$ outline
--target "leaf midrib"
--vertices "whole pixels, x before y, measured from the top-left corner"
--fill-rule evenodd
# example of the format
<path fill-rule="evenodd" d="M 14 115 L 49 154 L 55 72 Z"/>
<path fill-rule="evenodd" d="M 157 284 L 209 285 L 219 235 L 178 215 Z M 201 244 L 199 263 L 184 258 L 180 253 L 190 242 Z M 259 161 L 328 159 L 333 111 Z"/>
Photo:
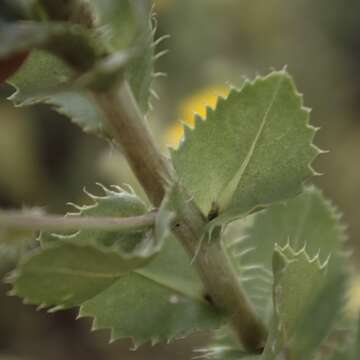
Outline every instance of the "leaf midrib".
<path fill-rule="evenodd" d="M 105 287 L 103 291 L 107 288 L 113 285 L 114 282 L 120 278 L 132 273 L 144 278 L 149 281 L 161 286 L 195 301 L 198 302 L 205 303 L 205 300 L 201 297 L 201 293 L 194 284 L 189 281 L 179 281 L 179 279 L 167 279 L 166 276 L 156 275 L 144 269 L 139 269 L 126 272 L 103 273 L 101 272 L 92 272 L 81 270 L 62 268 L 56 268 L 56 269 L 44 267 L 38 267 L 33 269 L 33 272 L 38 273 L 50 273 L 62 275 L 90 278 L 107 279 L 115 279 L 112 283 Z M 180 283 L 181 286 L 175 286 Z"/>
<path fill-rule="evenodd" d="M 232 196 L 241 180 L 248 166 L 255 151 L 256 146 L 262 134 L 264 129 L 270 113 L 275 103 L 282 83 L 285 77 L 280 77 L 277 84 L 273 95 L 268 106 L 265 111 L 258 130 L 242 163 L 239 169 L 226 185 L 223 190 L 218 197 L 218 202 L 222 210 L 228 205 L 231 200 Z"/>

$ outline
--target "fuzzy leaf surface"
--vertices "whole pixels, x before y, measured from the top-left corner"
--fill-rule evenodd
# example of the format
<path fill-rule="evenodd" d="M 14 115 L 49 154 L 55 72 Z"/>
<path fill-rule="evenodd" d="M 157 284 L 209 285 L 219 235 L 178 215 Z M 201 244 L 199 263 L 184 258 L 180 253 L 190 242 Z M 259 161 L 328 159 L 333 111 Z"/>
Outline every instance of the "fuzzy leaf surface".
<path fill-rule="evenodd" d="M 163 209 L 157 215 L 157 220 L 153 228 L 129 231 L 82 230 L 68 234 L 42 234 L 41 239 L 41 243 L 43 247 L 55 245 L 59 242 L 71 243 L 77 246 L 91 246 L 103 252 L 116 252 L 125 259 L 136 258 L 142 259 L 150 258 L 160 251 L 169 232 L 170 220 L 170 213 Z M 73 204 L 77 212 L 67 214 L 68 218 L 74 216 L 113 217 L 126 218 L 126 217 L 143 215 L 148 211 L 146 205 L 133 193 L 128 192 L 118 187 L 114 187 L 111 189 L 101 186 L 104 193 L 102 196 L 94 195 L 86 192 L 92 203 L 88 205 L 80 206 Z"/>
<path fill-rule="evenodd" d="M 300 320 L 297 325 L 297 332 L 292 340 L 291 347 L 293 352 L 301 359 L 311 359 L 312 355 L 316 352 L 323 341 L 331 331 L 333 326 L 342 314 L 344 308 L 346 291 L 345 287 L 346 283 L 346 274 L 340 272 L 335 276 L 331 277 L 327 276 L 327 281 Z"/>
<path fill-rule="evenodd" d="M 305 250 L 301 250 L 297 253 L 288 245 L 283 248 L 276 246 L 274 251 L 273 260 L 274 282 L 273 288 L 274 308 L 273 318 L 268 339 L 263 356 L 264 360 L 276 359 L 276 356 L 282 351 L 289 351 L 294 355 L 293 359 L 301 359 L 301 354 L 293 354 L 293 350 L 289 345 L 291 341 L 298 331 L 298 325 L 303 316 L 307 314 L 308 309 L 311 303 L 315 300 L 326 281 L 326 264 L 321 264 L 318 257 L 310 259 Z"/>
<path fill-rule="evenodd" d="M 68 117 L 73 122 L 82 128 L 85 132 L 98 134 L 102 134 L 106 133 L 103 121 L 103 117 L 101 113 L 93 103 L 89 94 L 85 91 L 67 91 L 54 94 L 48 96 L 48 90 L 52 91 L 58 87 L 70 81 L 74 74 L 72 70 L 61 60 L 55 56 L 44 51 L 38 50 L 34 50 L 21 69 L 10 81 L 13 86 L 17 89 L 15 93 L 11 95 L 9 99 L 17 106 L 23 106 L 35 104 L 41 102 L 49 104 L 58 112 Z"/>
<path fill-rule="evenodd" d="M 205 121 L 196 116 L 194 129 L 185 128 L 185 138 L 178 148 L 172 151 L 172 159 L 179 177 L 205 215 L 208 214 L 214 203 L 219 206 L 220 216 L 214 220 L 218 223 L 228 222 L 245 215 L 254 210 L 278 201 L 284 200 L 299 193 L 304 180 L 313 174 L 310 164 L 319 151 L 311 144 L 316 130 L 308 125 L 309 113 L 302 105 L 302 98 L 297 92 L 290 76 L 283 70 L 264 77 L 258 77 L 252 82 L 246 81 L 240 91 L 232 89 L 226 99 L 220 97 L 215 109 L 208 108 Z"/>
<path fill-rule="evenodd" d="M 255 306 L 258 313 L 265 322 L 270 325 L 273 312 L 272 289 L 273 282 L 272 265 L 272 253 L 276 243 L 283 247 L 289 243 L 294 250 L 299 251 L 306 245 L 307 252 L 311 258 L 318 254 L 321 261 L 327 261 L 327 284 L 322 292 L 317 297 L 299 329 L 299 335 L 303 336 L 301 343 L 306 345 L 310 351 L 314 343 L 319 343 L 330 328 L 342 307 L 338 305 L 343 301 L 343 274 L 344 266 L 343 243 L 345 239 L 344 227 L 340 224 L 340 215 L 337 209 L 322 195 L 321 191 L 313 186 L 309 186 L 304 189 L 303 193 L 283 204 L 276 204 L 243 220 L 232 224 L 227 230 L 224 237 L 226 246 L 244 289 Z M 233 356 L 240 356 L 243 352 L 231 331 L 226 328 L 218 332 L 208 348 L 203 350 L 204 358 L 227 360 L 231 360 Z M 308 326 L 314 328 L 314 320 L 319 328 L 316 334 L 304 330 Z M 332 288 L 337 288 L 326 302 L 325 307 L 323 298 L 327 297 Z"/>
<path fill-rule="evenodd" d="M 44 249 L 25 260 L 16 272 L 12 293 L 24 298 L 27 303 L 51 307 L 55 310 L 80 305 L 80 316 L 94 317 L 94 329 L 106 328 L 111 330 L 111 338 L 132 337 L 136 346 L 148 341 L 168 340 L 191 332 L 198 329 L 207 329 L 217 327 L 222 321 L 222 317 L 218 314 L 204 301 L 201 283 L 194 272 L 184 251 L 172 237 L 157 257 L 145 267 L 139 268 L 136 263 L 125 261 L 115 253 L 105 253 L 91 247 L 79 247 L 72 244 L 64 244 Z"/>
<path fill-rule="evenodd" d="M 327 269 L 329 278 L 338 276 L 344 269 L 345 260 L 343 245 L 346 238 L 344 228 L 340 222 L 340 215 L 337 209 L 322 195 L 321 191 L 313 186 L 309 186 L 304 189 L 303 193 L 283 204 L 276 204 L 261 212 L 256 213 L 244 221 L 244 229 L 240 230 L 241 235 L 239 239 L 235 238 L 235 234 L 228 238 L 228 250 L 246 289 L 262 316 L 269 318 L 271 314 L 272 262 L 271 256 L 275 243 L 284 246 L 289 243 L 294 250 L 298 251 L 305 247 L 309 256 L 313 257 L 318 254 L 321 261 L 325 261 L 329 258 Z"/>
<path fill-rule="evenodd" d="M 56 56 L 41 50 L 33 50 L 30 56 L 10 82 L 17 90 L 10 98 L 17 106 L 29 105 L 42 102 L 52 105 L 55 110 L 68 117 L 85 131 L 107 137 L 112 136 L 104 124 L 103 115 L 95 105 L 87 90 L 77 89 L 62 89 L 60 88 L 70 84 L 75 75 L 72 69 Z M 154 56 L 153 31 L 149 15 L 146 15 L 146 28 L 137 29 L 136 34 L 141 37 L 141 41 L 135 45 L 139 48 L 130 62 L 123 68 L 125 78 L 129 83 L 135 98 L 144 114 L 148 111 L 151 90 L 150 90 L 153 77 Z M 121 37 L 117 31 L 113 34 L 110 25 L 103 21 L 111 21 L 103 14 L 99 19 L 98 27 L 105 43 L 105 38 L 109 35 L 106 30 L 110 31 L 112 37 L 118 41 Z M 131 17 L 124 17 L 123 34 L 129 34 L 126 30 L 127 23 Z M 124 42 L 124 47 L 135 46 L 129 39 Z M 116 3 L 111 1 L 95 1 L 103 6 L 107 3 Z M 105 12 L 110 14 L 112 7 L 108 8 Z M 134 6 L 128 4 L 128 12 Z M 124 3 L 124 1 L 116 2 L 117 3 Z M 135 41 L 132 34 L 131 39 Z"/>
<path fill-rule="evenodd" d="M 142 33 L 142 32 L 147 25 L 147 17 L 151 9 L 145 4 L 150 2 L 146 0 L 90 0 L 89 3 L 91 6 L 96 18 L 96 25 L 103 30 L 103 34 L 106 45 L 110 51 L 115 51 L 126 48 L 132 45 L 137 36 Z"/>
<path fill-rule="evenodd" d="M 151 11 L 150 2 L 146 0 L 91 0 L 90 3 L 93 8 L 97 18 L 97 26 L 103 30 L 103 41 L 110 52 L 122 50 L 134 47 L 138 48 L 137 54 L 128 65 L 126 70 L 125 77 L 128 81 L 130 85 L 135 98 L 141 110 L 146 113 L 148 109 L 150 97 L 150 91 L 153 75 L 153 69 L 155 60 L 154 55 L 154 48 L 153 41 L 154 31 L 151 19 Z"/>

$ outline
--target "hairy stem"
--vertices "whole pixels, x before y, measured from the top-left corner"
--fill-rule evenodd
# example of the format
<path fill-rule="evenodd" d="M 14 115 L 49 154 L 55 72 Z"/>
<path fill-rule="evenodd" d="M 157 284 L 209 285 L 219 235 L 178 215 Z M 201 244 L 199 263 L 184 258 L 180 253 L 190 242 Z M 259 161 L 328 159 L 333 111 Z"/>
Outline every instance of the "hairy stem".
<path fill-rule="evenodd" d="M 67 217 L 55 215 L 35 214 L 27 214 L 23 212 L 15 211 L 0 211 L 0 228 L 10 228 L 34 230 L 53 231 L 88 230 L 127 231 L 136 231 L 152 227 L 155 221 L 156 213 L 152 212 L 143 215 L 123 218 L 109 217 L 91 217 L 75 216 Z"/>
<path fill-rule="evenodd" d="M 207 222 L 195 203 L 187 196 L 185 191 L 179 186 L 176 209 L 177 217 L 174 225 L 173 232 L 183 245 L 192 259 L 205 286 L 207 298 L 211 299 L 216 308 L 228 315 L 240 340 L 248 351 L 258 353 L 263 350 L 267 332 L 262 323 L 256 316 L 253 308 L 242 289 L 238 278 L 228 258 L 220 237 L 215 241 L 203 241 L 202 251 L 198 251 L 201 240 L 204 235 L 204 228 Z M 112 90 L 102 93 L 93 93 L 95 100 L 102 110 L 115 138 L 119 143 L 132 169 L 145 190 L 149 198 L 155 206 L 159 206 L 169 185 L 177 182 L 173 171 L 158 149 L 132 95 L 127 82 L 122 82 L 120 89 Z"/>

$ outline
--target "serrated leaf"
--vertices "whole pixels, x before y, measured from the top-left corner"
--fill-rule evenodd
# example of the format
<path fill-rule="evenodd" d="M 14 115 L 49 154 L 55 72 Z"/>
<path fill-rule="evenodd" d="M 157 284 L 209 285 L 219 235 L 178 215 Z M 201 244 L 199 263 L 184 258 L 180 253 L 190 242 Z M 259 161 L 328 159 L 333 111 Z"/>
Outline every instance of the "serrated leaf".
<path fill-rule="evenodd" d="M 53 90 L 71 80 L 75 73 L 62 61 L 53 55 L 41 50 L 34 50 L 25 63 L 12 79 L 10 82 L 18 90 L 8 98 L 17 106 L 22 106 L 35 104 L 41 102 L 47 103 L 53 105 L 55 110 L 68 117 L 87 132 L 91 133 L 100 134 L 106 133 L 104 126 L 102 114 L 93 103 L 90 96 L 84 91 L 71 91 L 61 92 L 57 94 L 47 95 L 48 90 Z"/>
<path fill-rule="evenodd" d="M 110 52 L 111 52 L 126 48 L 132 45 L 135 39 L 141 32 L 141 27 L 145 27 L 146 19 L 145 9 L 141 5 L 142 0 L 133 1 L 127 0 L 90 0 L 89 3 L 93 10 L 97 26 L 102 29 L 103 37 Z"/>
<path fill-rule="evenodd" d="M 313 174 L 310 164 L 319 151 L 311 144 L 316 130 L 308 125 L 308 110 L 303 107 L 301 97 L 297 92 L 290 76 L 284 71 L 279 71 L 257 79 L 253 82 L 246 81 L 240 91 L 232 89 L 226 99 L 220 97 L 215 110 L 208 108 L 206 121 L 196 117 L 194 129 L 185 131 L 185 138 L 177 150 L 172 151 L 172 161 L 179 177 L 206 216 L 215 204 L 219 207 L 219 216 L 214 221 L 218 223 L 229 222 L 261 207 L 292 197 L 300 192 L 304 180 Z"/>
<path fill-rule="evenodd" d="M 155 226 L 151 228 L 132 231 L 118 231 L 90 230 L 80 230 L 74 233 L 66 234 L 42 234 L 41 239 L 41 243 L 43 247 L 55 245 L 59 242 L 65 242 L 73 244 L 77 246 L 92 246 L 101 251 L 106 252 L 116 252 L 124 258 L 148 258 L 153 256 L 160 251 L 166 237 L 170 223 L 170 214 L 163 209 L 158 214 Z M 69 216 L 119 217 L 123 218 L 142 215 L 148 211 L 146 206 L 141 199 L 136 196 L 136 194 L 128 192 L 121 188 L 115 186 L 111 189 L 101 186 L 104 193 L 102 196 L 94 195 L 86 192 L 92 202 L 91 204 L 82 206 L 71 204 L 77 211 L 66 215 Z"/>
<path fill-rule="evenodd" d="M 90 3 L 93 7 L 97 21 L 97 25 L 100 29 L 103 36 L 103 40 L 110 52 L 118 51 L 132 47 L 138 47 L 139 50 L 137 54 L 127 66 L 125 77 L 129 83 L 140 108 L 144 113 L 148 112 L 151 85 L 153 77 L 153 69 L 156 58 L 154 56 L 155 44 L 153 40 L 155 29 L 153 29 L 151 5 L 149 1 L 145 0 L 91 0 Z"/>
<path fill-rule="evenodd" d="M 324 332 L 319 331 L 315 334 L 309 333 L 314 341 L 323 337 L 325 332 L 328 331 L 334 320 L 339 315 L 337 306 L 343 299 L 343 293 L 339 290 L 344 286 L 339 277 L 344 270 L 345 257 L 343 253 L 343 243 L 345 239 L 344 227 L 340 223 L 340 215 L 335 207 L 323 197 L 322 192 L 313 186 L 309 186 L 304 189 L 303 193 L 283 204 L 276 204 L 241 221 L 232 224 L 227 230 L 224 237 L 226 246 L 244 288 L 262 319 L 269 325 L 273 310 L 272 295 L 273 276 L 272 271 L 272 254 L 275 242 L 284 247 L 288 242 L 294 250 L 299 251 L 306 245 L 307 252 L 311 258 L 318 254 L 321 261 L 328 260 L 327 271 L 328 287 L 338 287 L 339 293 L 333 296 L 321 310 L 318 314 L 314 314 L 322 296 L 326 296 L 326 288 L 319 295 L 312 305 L 315 309 L 310 312 L 315 320 L 326 313 L 328 322 L 317 323 Z M 220 331 L 208 348 L 211 358 L 228 359 L 229 354 L 243 353 L 238 343 L 233 337 L 232 331 Z M 330 316 L 327 306 L 332 307 L 332 312 Z M 312 319 L 310 315 L 305 319 Z"/>
<path fill-rule="evenodd" d="M 80 316 L 90 316 L 94 318 L 93 329 L 104 328 L 111 329 L 113 340 L 122 336 L 132 337 L 136 345 L 149 341 L 167 340 L 196 330 L 217 327 L 223 320 L 203 298 L 203 290 L 200 282 L 190 265 L 188 258 L 180 245 L 172 238 L 166 244 L 163 250 L 153 261 L 143 268 L 134 268 L 134 264 L 122 261 L 115 253 L 106 254 L 90 247 L 79 247 L 69 244 L 48 248 L 37 253 L 24 262 L 17 271 L 12 293 L 24 298 L 27 303 L 49 306 L 55 306 L 54 310 L 81 305 Z"/>
<path fill-rule="evenodd" d="M 264 211 L 255 214 L 244 221 L 244 228 L 238 242 L 236 238 L 232 245 L 231 238 L 227 240 L 229 253 L 233 260 L 245 288 L 255 304 L 262 317 L 268 318 L 271 314 L 271 306 L 270 302 L 272 281 L 271 264 L 271 256 L 275 242 L 284 247 L 288 242 L 295 251 L 299 251 L 306 245 L 307 252 L 311 258 L 318 254 L 322 262 L 329 258 L 328 266 L 328 277 L 336 276 L 345 269 L 345 259 L 343 245 L 346 236 L 344 228 L 340 222 L 340 215 L 336 208 L 327 200 L 323 196 L 320 190 L 311 185 L 305 188 L 302 194 L 282 204 L 276 204 Z"/>
<path fill-rule="evenodd" d="M 61 60 L 53 55 L 41 50 L 33 50 L 30 56 L 10 82 L 16 88 L 16 92 L 9 98 L 18 106 L 30 105 L 41 102 L 52 104 L 55 110 L 68 117 L 76 124 L 80 126 L 84 131 L 107 137 L 111 136 L 110 132 L 106 127 L 102 112 L 97 107 L 89 94 L 84 90 L 79 89 L 69 90 L 60 88 L 66 84 L 71 84 L 71 80 L 75 75 L 72 69 Z M 152 22 L 148 21 L 149 27 L 148 32 L 141 44 L 141 49 L 128 64 L 125 70 L 125 76 L 142 111 L 146 113 L 148 109 L 150 93 L 150 89 L 153 76 L 154 54 L 154 47 L 152 41 L 153 32 L 150 27 Z"/>
<path fill-rule="evenodd" d="M 340 271 L 336 276 L 328 277 L 327 282 L 320 291 L 298 323 L 296 333 L 290 345 L 293 353 L 300 359 L 310 359 L 313 354 L 318 350 L 320 345 L 331 331 L 334 324 L 342 313 L 345 301 L 345 295 L 346 275 Z"/>
<path fill-rule="evenodd" d="M 274 283 L 273 287 L 274 309 L 274 313 L 268 341 L 265 348 L 263 356 L 265 360 L 275 359 L 278 354 L 282 352 L 289 353 L 296 359 L 301 359 L 298 354 L 294 354 L 290 346 L 292 338 L 297 334 L 299 321 L 307 314 L 309 307 L 319 294 L 326 281 L 326 264 L 321 264 L 317 256 L 311 260 L 304 249 L 296 252 L 288 245 L 283 248 L 276 246 L 274 251 L 273 260 Z"/>

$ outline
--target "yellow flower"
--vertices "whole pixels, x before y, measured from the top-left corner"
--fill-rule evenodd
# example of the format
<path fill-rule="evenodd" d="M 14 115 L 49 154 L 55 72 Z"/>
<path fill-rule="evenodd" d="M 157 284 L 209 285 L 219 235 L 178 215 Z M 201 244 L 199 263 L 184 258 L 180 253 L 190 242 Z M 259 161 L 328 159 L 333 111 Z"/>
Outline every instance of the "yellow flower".
<path fill-rule="evenodd" d="M 175 122 L 170 126 L 166 132 L 165 137 L 165 141 L 168 146 L 175 147 L 179 143 L 183 136 L 183 127 L 180 122 L 183 122 L 191 126 L 195 125 L 194 124 L 194 115 L 195 113 L 199 114 L 204 119 L 206 115 L 206 109 L 208 106 L 212 108 L 216 106 L 218 96 L 226 96 L 229 92 L 229 88 L 222 86 L 211 86 L 200 91 L 196 93 L 192 96 L 186 99 L 180 103 L 179 110 L 179 120 Z"/>
<path fill-rule="evenodd" d="M 166 8 L 170 5 L 172 1 L 170 0 L 155 0 L 155 6 L 156 10 L 162 12 L 160 11 L 166 10 Z"/>
<path fill-rule="evenodd" d="M 348 294 L 348 299 L 346 308 L 347 312 L 347 314 L 351 317 L 355 316 L 359 313 L 360 309 L 360 277 L 358 276 L 351 280 L 350 287 Z"/>

